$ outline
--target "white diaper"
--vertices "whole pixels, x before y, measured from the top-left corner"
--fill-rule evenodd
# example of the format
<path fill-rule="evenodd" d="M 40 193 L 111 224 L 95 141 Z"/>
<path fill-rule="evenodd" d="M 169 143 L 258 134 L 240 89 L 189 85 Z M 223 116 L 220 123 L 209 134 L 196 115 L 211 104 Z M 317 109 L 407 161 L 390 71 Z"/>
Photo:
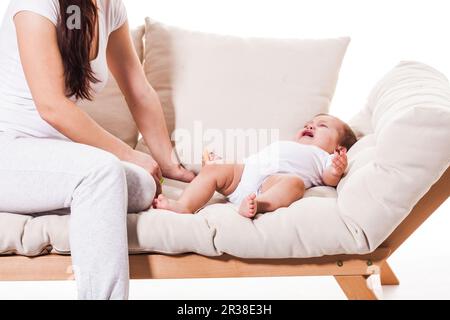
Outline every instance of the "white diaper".
<path fill-rule="evenodd" d="M 239 206 L 245 198 L 253 194 L 260 195 L 261 187 L 265 179 L 264 175 L 261 175 L 257 169 L 253 166 L 249 165 L 245 165 L 241 181 L 234 192 L 228 197 L 229 202 L 237 206 Z"/>
<path fill-rule="evenodd" d="M 245 198 L 252 194 L 260 195 L 263 182 L 271 176 L 279 174 L 289 174 L 297 176 L 302 179 L 305 184 L 306 189 L 316 186 L 323 185 L 323 171 L 332 164 L 333 156 L 327 152 L 316 146 L 300 144 L 293 141 L 279 141 L 265 148 L 260 152 L 252 156 L 245 160 L 245 166 L 241 180 L 237 188 L 228 198 L 230 202 L 236 205 L 240 205 Z"/>

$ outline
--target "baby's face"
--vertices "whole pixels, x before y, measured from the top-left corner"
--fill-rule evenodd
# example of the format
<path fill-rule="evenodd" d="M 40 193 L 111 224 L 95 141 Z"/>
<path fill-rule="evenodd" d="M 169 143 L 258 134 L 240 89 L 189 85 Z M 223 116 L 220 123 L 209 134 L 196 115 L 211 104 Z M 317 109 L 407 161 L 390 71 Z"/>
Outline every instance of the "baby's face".
<path fill-rule="evenodd" d="M 317 146 L 331 154 L 333 153 L 339 145 L 340 136 L 343 129 L 343 124 L 337 119 L 333 117 L 325 115 L 321 115 L 308 122 L 303 129 L 298 132 L 296 137 L 296 141 L 302 144 L 313 145 Z"/>

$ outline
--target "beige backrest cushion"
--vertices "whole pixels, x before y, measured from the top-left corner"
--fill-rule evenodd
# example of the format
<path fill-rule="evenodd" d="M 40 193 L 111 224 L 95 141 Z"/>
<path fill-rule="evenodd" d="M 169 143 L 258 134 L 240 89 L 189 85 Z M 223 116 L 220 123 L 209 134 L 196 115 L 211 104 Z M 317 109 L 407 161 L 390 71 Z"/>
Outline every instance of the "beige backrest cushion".
<path fill-rule="evenodd" d="M 183 162 L 189 164 L 201 164 L 202 148 L 213 146 L 221 146 L 223 150 L 215 150 L 233 160 L 238 160 L 255 150 L 236 150 L 235 158 L 228 157 L 227 151 L 230 141 L 221 141 L 229 135 L 251 136 L 253 134 L 267 134 L 271 138 L 291 138 L 305 123 L 318 113 L 327 112 L 334 93 L 342 61 L 349 43 L 349 38 L 307 40 L 289 39 L 269 39 L 243 38 L 194 32 L 164 25 L 147 18 L 146 23 L 144 67 L 147 78 L 159 95 L 162 102 L 172 139 L 176 143 L 178 154 Z M 256 147 L 261 147 L 268 143 L 261 139 Z M 239 134 L 236 130 L 258 130 Z M 249 143 L 245 146 L 255 146 L 255 143 Z"/>
<path fill-rule="evenodd" d="M 103 91 L 98 94 L 93 101 L 83 101 L 78 105 L 85 111 L 99 124 L 105 129 L 134 148 L 137 143 L 139 133 L 122 93 L 112 74 L 110 74 L 109 79 Z M 144 50 L 143 38 L 145 30 L 144 25 L 132 31 L 132 39 L 136 50 L 142 63 Z"/>

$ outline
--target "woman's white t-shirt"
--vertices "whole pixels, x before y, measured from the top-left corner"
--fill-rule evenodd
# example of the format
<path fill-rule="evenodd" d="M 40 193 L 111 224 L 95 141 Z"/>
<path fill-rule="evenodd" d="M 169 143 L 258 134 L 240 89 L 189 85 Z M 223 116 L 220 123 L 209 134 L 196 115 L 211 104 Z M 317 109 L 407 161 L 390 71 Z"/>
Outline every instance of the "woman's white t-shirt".
<path fill-rule="evenodd" d="M 27 136 L 42 138 L 68 139 L 42 119 L 37 110 L 22 67 L 18 47 L 15 25 L 13 20 L 16 14 L 22 11 L 30 11 L 49 19 L 56 27 L 59 15 L 59 0 L 11 0 L 0 28 L 0 132 L 14 131 Z M 123 25 L 127 19 L 126 10 L 121 0 L 97 0 L 97 5 L 99 9 L 99 48 L 97 58 L 90 63 L 99 82 L 91 85 L 95 94 L 103 89 L 108 79 L 108 70 L 106 56 L 106 51 L 109 35 Z"/>

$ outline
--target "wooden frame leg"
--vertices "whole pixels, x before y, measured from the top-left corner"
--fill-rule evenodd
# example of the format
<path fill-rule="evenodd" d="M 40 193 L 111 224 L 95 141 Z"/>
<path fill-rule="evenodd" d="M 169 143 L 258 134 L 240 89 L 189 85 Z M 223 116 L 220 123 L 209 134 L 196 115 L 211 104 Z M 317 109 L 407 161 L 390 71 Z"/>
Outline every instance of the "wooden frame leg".
<path fill-rule="evenodd" d="M 399 280 L 389 265 L 387 261 L 382 264 L 381 269 L 381 283 L 383 286 L 388 285 L 396 286 L 400 285 L 400 281 Z"/>
<path fill-rule="evenodd" d="M 379 300 L 375 294 L 368 286 L 367 277 L 361 275 L 359 276 L 335 276 L 335 278 L 341 288 L 349 300 Z"/>

